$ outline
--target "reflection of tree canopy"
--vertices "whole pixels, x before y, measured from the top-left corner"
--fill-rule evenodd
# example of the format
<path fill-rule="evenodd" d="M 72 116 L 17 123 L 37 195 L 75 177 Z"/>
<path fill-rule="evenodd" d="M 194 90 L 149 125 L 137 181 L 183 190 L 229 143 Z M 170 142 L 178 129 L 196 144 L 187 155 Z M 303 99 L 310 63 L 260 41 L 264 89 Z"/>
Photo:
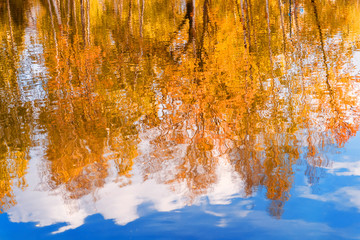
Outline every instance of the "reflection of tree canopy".
<path fill-rule="evenodd" d="M 246 194 L 250 195 L 259 187 L 264 186 L 271 203 L 269 207 L 270 214 L 280 217 L 285 202 L 289 197 L 294 173 L 293 166 L 301 158 L 307 167 L 306 174 L 311 184 L 317 184 L 318 170 L 328 164 L 324 153 L 330 145 L 341 147 L 358 131 L 358 106 L 356 79 L 351 76 L 351 57 L 359 24 L 353 24 L 359 11 L 355 2 L 290 1 L 286 2 L 271 0 L 258 1 L 250 0 L 189 0 L 185 1 L 117 0 L 105 1 L 71 0 L 63 1 L 44 0 L 31 2 L 30 7 L 39 7 L 37 27 L 44 50 L 44 56 L 49 78 L 46 84 L 47 97 L 39 120 L 47 132 L 47 184 L 52 189 L 65 185 L 69 198 L 79 198 L 104 185 L 111 161 L 116 165 L 119 175 L 129 177 L 134 164 L 139 164 L 145 179 L 152 178 L 175 186 L 179 183 L 185 183 L 190 201 L 206 193 L 216 181 L 220 157 L 227 160 L 244 181 Z M 137 146 L 142 136 L 153 132 L 159 132 L 150 138 L 151 152 L 141 159 Z M 12 78 L 16 79 L 16 67 L 9 57 L 11 48 L 6 32 L 2 38 L 8 47 L 0 53 L 8 56 L 1 65 L 12 71 Z M 14 117 L 19 123 L 13 123 L 11 138 L 28 126 L 21 117 Z M 9 101 L 14 101 L 16 84 L 1 86 L 14 94 Z M 179 145 L 185 148 L 185 154 L 179 159 Z M 20 25 L 27 20 L 19 17 L 16 24 Z M 6 102 L 1 111 L 6 112 L 10 104 Z M 166 168 L 170 163 L 175 168 L 170 173 Z M 8 11 L 3 3 L 0 9 Z"/>
<path fill-rule="evenodd" d="M 0 4 L 0 24 L 2 28 L 0 32 L 0 43 L 1 47 L 0 54 L 0 207 L 1 211 L 5 210 L 16 203 L 15 197 L 12 190 L 14 186 L 22 188 L 26 186 L 25 176 L 26 172 L 30 142 L 30 118 L 31 109 L 29 104 L 22 101 L 17 79 L 19 59 L 23 42 L 22 37 L 24 33 L 25 24 L 24 19 L 24 9 L 27 5 L 27 1 L 5 1 Z M 19 14 L 11 14 L 15 11 L 19 11 Z"/>

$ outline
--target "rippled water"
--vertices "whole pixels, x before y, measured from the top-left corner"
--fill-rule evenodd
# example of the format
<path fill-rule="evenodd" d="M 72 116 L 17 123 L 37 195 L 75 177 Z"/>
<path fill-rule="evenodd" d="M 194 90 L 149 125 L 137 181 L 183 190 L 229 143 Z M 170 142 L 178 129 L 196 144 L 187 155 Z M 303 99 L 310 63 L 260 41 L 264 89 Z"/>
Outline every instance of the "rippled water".
<path fill-rule="evenodd" d="M 358 1 L 320 0 L 112 0 L 0 0 L 0 207 L 0 239 L 267 239 L 360 239 L 360 139 L 357 135 L 360 122 L 360 7 Z"/>

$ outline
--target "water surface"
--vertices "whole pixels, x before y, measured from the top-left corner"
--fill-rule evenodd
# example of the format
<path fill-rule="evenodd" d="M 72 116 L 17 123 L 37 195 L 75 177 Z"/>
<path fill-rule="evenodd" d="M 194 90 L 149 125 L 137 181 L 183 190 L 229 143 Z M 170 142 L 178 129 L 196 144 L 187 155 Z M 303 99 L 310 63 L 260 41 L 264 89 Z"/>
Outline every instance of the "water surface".
<path fill-rule="evenodd" d="M 360 122 L 360 8 L 358 0 L 296 0 L 288 1 L 260 0 L 0 0 L 0 210 L 0 239 L 320 239 L 360 239 L 360 139 L 357 135 Z"/>

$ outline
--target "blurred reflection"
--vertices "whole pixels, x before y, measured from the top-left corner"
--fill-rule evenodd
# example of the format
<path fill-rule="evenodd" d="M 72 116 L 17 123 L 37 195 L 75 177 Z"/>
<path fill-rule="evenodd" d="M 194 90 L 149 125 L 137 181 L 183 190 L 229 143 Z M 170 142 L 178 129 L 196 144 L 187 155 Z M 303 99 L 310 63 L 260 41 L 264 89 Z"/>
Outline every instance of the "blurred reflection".
<path fill-rule="evenodd" d="M 31 144 L 30 134 L 31 122 L 31 109 L 30 104 L 23 102 L 17 79 L 19 73 L 18 68 L 20 57 L 20 49 L 22 48 L 24 31 L 25 26 L 24 17 L 28 2 L 26 1 L 7 1 L 1 3 L 0 8 L 1 16 L 0 21 L 0 25 L 3 26 L 0 32 L 0 41 L 1 45 L 0 58 L 0 210 L 5 211 L 17 202 L 13 193 L 13 187 L 16 186 L 20 188 L 26 187 L 26 182 L 25 177 L 29 155 L 29 148 Z M 19 11 L 19 14 L 14 14 L 14 11 Z"/>
<path fill-rule="evenodd" d="M 307 166 L 305 173 L 311 186 L 318 183 L 322 169 L 330 165 L 325 155 L 331 149 L 341 147 L 359 130 L 359 95 L 358 78 L 352 60 L 353 51 L 357 48 L 360 25 L 355 21 L 360 10 L 355 2 L 290 1 L 286 2 L 267 0 L 266 3 L 250 0 L 220 1 L 199 0 L 173 1 L 117 0 L 94 1 L 86 0 L 33 0 L 22 4 L 12 1 L 1 2 L 1 62 L 0 75 L 1 174 L 0 197 L 4 209 L 15 203 L 15 197 L 12 193 L 14 179 L 22 189 L 26 185 L 25 172 L 33 139 L 44 138 L 39 155 L 41 164 L 33 169 L 41 180 L 31 183 L 42 187 L 41 191 L 54 192 L 68 203 L 75 201 L 82 207 L 81 199 L 92 196 L 92 203 L 104 202 L 114 204 L 103 195 L 105 191 L 120 202 L 121 196 L 143 200 L 133 201 L 132 211 L 147 198 L 158 203 L 159 198 L 148 193 L 144 186 L 154 187 L 160 197 L 170 196 L 157 207 L 158 211 L 168 211 L 195 203 L 206 196 L 224 203 L 237 193 L 246 198 L 255 195 L 258 189 L 263 187 L 270 202 L 268 209 L 270 215 L 280 219 L 293 186 L 294 166 L 299 163 Z M 38 101 L 23 101 L 18 85 L 25 76 L 18 73 L 20 57 L 26 45 L 22 40 L 27 23 L 36 33 L 36 41 L 44 51 L 37 53 L 45 69 L 46 81 L 30 83 L 29 89 L 41 84 L 46 94 Z M 62 221 L 71 222 L 70 229 L 82 225 L 84 215 L 72 222 L 65 216 L 61 219 L 27 219 L 47 225 Z M 120 216 L 108 215 L 123 224 L 137 218 L 136 213 L 125 212 Z M 43 132 L 30 130 L 36 126 Z"/>

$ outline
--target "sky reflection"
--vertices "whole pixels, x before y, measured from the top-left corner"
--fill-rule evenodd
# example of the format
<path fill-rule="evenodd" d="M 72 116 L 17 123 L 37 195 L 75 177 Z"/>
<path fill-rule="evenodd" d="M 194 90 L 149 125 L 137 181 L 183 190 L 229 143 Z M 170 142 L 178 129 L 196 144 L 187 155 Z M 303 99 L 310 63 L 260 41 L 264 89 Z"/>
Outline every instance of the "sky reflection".
<path fill-rule="evenodd" d="M 0 194 L 1 223 L 6 227 L 0 230 L 0 237 L 18 239 L 29 233 L 27 238 L 76 238 L 84 234 L 90 238 L 113 239 L 116 235 L 131 238 L 257 239 L 261 238 L 322 239 L 360 238 L 358 219 L 360 203 L 359 175 L 360 171 L 359 153 L 360 99 L 359 73 L 360 69 L 359 4 L 355 1 L 307 1 L 241 0 L 237 1 L 181 0 L 92 0 L 5 0 L 0 2 Z"/>

